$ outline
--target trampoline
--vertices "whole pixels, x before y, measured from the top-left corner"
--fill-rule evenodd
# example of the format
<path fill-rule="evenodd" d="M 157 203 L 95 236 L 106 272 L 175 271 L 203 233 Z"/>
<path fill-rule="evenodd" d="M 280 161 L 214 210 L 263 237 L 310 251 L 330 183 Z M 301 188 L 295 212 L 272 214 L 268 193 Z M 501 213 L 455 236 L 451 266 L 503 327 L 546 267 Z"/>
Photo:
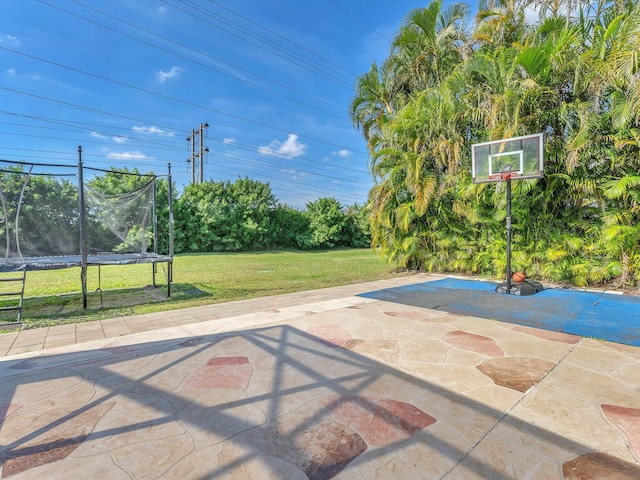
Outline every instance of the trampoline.
<path fill-rule="evenodd" d="M 87 272 L 89 266 L 151 264 L 154 288 L 156 284 L 157 264 L 166 264 L 167 296 L 171 295 L 173 252 L 173 205 L 171 188 L 166 188 L 167 205 L 162 205 L 168 231 L 158 232 L 158 211 L 157 178 L 166 177 L 167 185 L 171 185 L 171 165 L 167 175 L 141 174 L 136 171 L 94 168 L 84 165 L 82 159 L 82 147 L 78 147 L 78 165 L 18 162 L 0 159 L 0 273 L 23 272 L 18 314 L 19 324 L 27 272 L 79 267 L 83 301 L 83 308 L 87 309 Z M 164 254 L 159 251 L 161 232 Z"/>

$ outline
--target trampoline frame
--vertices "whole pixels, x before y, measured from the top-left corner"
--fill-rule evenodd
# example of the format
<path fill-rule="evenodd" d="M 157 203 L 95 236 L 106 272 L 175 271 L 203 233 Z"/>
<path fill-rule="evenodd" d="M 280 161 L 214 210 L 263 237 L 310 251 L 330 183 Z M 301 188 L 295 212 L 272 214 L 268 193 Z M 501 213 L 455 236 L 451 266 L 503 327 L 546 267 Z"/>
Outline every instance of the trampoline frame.
<path fill-rule="evenodd" d="M 11 272 L 64 269 L 77 267 L 81 268 L 81 280 L 83 303 L 83 309 L 87 310 L 87 274 L 89 266 L 118 265 L 126 265 L 147 263 L 152 264 L 153 287 L 156 287 L 157 263 L 167 263 L 167 297 L 171 297 L 171 284 L 173 280 L 174 228 L 171 164 L 168 164 L 168 175 L 159 175 L 137 174 L 85 167 L 82 160 L 82 147 L 78 145 L 78 187 L 80 222 L 80 254 L 55 256 L 11 257 L 0 258 L 0 272 Z M 89 254 L 87 249 L 86 226 L 86 208 L 84 196 L 84 168 L 98 171 L 119 173 L 132 175 L 153 177 L 153 199 L 152 204 L 154 251 L 146 253 L 118 253 L 108 252 L 97 254 Z M 158 254 L 156 195 L 155 179 L 163 176 L 167 177 L 168 182 L 169 232 L 169 255 Z M 73 165 L 58 165 L 23 162 L 12 162 L 4 160 L 5 162 L 28 166 L 73 167 Z"/>

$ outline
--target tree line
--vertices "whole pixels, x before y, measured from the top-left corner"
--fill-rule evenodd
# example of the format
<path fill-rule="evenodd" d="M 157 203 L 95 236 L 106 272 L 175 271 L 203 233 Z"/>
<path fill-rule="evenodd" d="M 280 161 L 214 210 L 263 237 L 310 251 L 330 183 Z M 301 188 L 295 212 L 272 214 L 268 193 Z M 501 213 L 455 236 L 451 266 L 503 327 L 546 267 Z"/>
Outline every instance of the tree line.
<path fill-rule="evenodd" d="M 394 39 L 387 59 L 359 77 L 350 111 L 355 126 L 364 134 L 370 155 L 370 169 L 376 181 L 367 201 L 373 242 L 386 258 L 409 268 L 502 276 L 506 269 L 505 210 L 505 188 L 495 184 L 473 184 L 471 176 L 471 145 L 482 142 L 539 133 L 544 133 L 544 179 L 513 181 L 513 267 L 535 278 L 574 283 L 578 285 L 613 283 L 636 286 L 640 280 L 640 75 L 638 60 L 640 49 L 640 9 L 638 1 L 481 0 L 470 28 L 470 7 L 462 2 L 446 6 L 439 0 L 434 0 L 427 7 L 409 12 Z"/>
<path fill-rule="evenodd" d="M 278 202 L 268 184 L 245 177 L 233 181 L 211 181 L 187 186 L 174 204 L 175 227 L 174 242 L 175 252 L 210 252 L 243 251 L 288 248 L 311 249 L 345 247 L 369 248 L 371 241 L 368 221 L 365 209 L 357 204 L 346 208 L 334 197 L 324 197 L 307 203 L 303 211 Z"/>
<path fill-rule="evenodd" d="M 287 248 L 310 249 L 345 247 L 368 247 L 371 241 L 365 209 L 357 205 L 344 208 L 336 198 L 326 197 L 307 203 L 305 209 L 299 210 L 278 202 L 269 185 L 244 177 L 233 181 L 210 181 L 185 187 L 180 193 L 173 184 L 174 236 L 174 252 L 229 252 Z M 1 208 L 0 253 L 4 257 L 9 246 L 9 256 L 38 256 L 76 254 L 80 252 L 80 220 L 78 186 L 73 179 L 48 175 L 29 175 L 21 167 L 0 171 L 0 198 Z M 137 169 L 111 170 L 88 180 L 84 185 L 88 253 L 109 252 L 119 253 L 153 251 L 152 188 L 149 176 L 139 176 Z M 169 229 L 168 180 L 158 177 L 155 187 L 158 224 L 157 229 L 158 253 L 169 254 Z"/>

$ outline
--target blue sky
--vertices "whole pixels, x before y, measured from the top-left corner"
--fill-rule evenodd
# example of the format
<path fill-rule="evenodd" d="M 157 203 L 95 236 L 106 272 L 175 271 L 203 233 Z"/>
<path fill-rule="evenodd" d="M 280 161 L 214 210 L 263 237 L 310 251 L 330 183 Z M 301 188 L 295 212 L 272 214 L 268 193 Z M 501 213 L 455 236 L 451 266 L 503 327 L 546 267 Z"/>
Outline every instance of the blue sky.
<path fill-rule="evenodd" d="M 191 181 L 190 148 L 186 138 L 203 123 L 209 123 L 204 144 L 210 151 L 204 164 L 204 180 L 232 180 L 243 176 L 269 183 L 278 201 L 300 208 L 319 197 L 335 197 L 345 206 L 365 203 L 372 184 L 364 140 L 349 121 L 348 106 L 353 97 L 356 76 L 368 70 L 373 60 L 382 61 L 387 55 L 391 39 L 410 9 L 427 6 L 428 2 L 404 0 L 4 0 L 0 1 L 0 159 L 76 164 L 78 144 L 83 146 L 83 162 L 92 167 L 136 167 L 142 172 L 166 173 L 169 161 L 179 189 Z"/>

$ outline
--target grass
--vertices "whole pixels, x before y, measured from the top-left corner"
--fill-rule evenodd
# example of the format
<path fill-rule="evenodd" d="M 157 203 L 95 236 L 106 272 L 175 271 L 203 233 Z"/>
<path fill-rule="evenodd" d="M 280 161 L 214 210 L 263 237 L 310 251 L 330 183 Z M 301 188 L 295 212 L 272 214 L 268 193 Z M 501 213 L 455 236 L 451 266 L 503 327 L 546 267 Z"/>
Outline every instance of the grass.
<path fill-rule="evenodd" d="M 152 288 L 151 265 L 136 265 L 89 267 L 88 280 L 88 309 L 83 311 L 79 268 L 59 270 L 28 272 L 22 318 L 25 328 L 93 320 L 124 315 L 129 315 L 231 301 L 382 279 L 407 274 L 388 265 L 375 251 L 367 249 L 342 249 L 310 252 L 286 251 L 179 255 L 175 257 L 171 298 L 166 298 L 166 265 L 158 265 L 157 283 L 159 288 Z M 0 321 L 15 320 L 15 316 L 6 314 Z"/>

